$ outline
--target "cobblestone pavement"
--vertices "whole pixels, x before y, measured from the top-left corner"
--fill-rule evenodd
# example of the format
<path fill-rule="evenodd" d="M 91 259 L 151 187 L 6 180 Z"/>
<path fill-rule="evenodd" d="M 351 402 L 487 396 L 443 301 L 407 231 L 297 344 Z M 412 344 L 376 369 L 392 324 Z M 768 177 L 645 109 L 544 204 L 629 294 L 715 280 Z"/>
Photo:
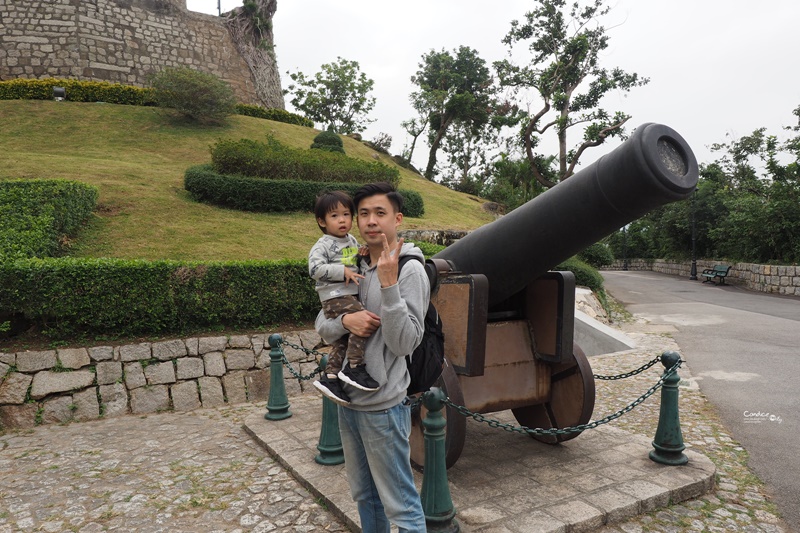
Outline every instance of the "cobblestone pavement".
<path fill-rule="evenodd" d="M 104 531 L 170 532 L 205 532 L 220 531 L 287 532 L 348 531 L 343 525 L 316 502 L 291 476 L 246 435 L 242 428 L 242 418 L 256 410 L 265 412 L 264 406 L 245 405 L 184 413 L 167 413 L 145 416 L 128 416 L 62 426 L 54 425 L 0 436 L 0 532 L 33 531 L 90 533 Z"/>
<path fill-rule="evenodd" d="M 791 531 L 779 517 L 775 506 L 770 500 L 764 486 L 747 466 L 748 453 L 733 439 L 691 377 L 691 360 L 678 371 L 682 379 L 680 389 L 680 417 L 682 434 L 686 447 L 704 454 L 717 465 L 717 486 L 713 493 L 634 518 L 624 523 L 602 528 L 601 533 L 632 533 L 655 532 L 671 533 L 692 532 L 720 532 L 787 533 Z M 620 354 L 594 357 L 590 358 L 594 374 L 609 375 L 637 368 L 654 356 L 666 350 L 681 351 L 670 335 L 670 327 L 650 327 L 644 320 L 634 319 L 620 328 L 637 343 L 636 349 Z M 620 381 L 596 381 L 598 403 L 593 414 L 596 418 L 619 409 L 634 399 L 651 385 L 664 368 L 659 364 L 637 376 Z M 655 396 L 612 424 L 627 431 L 652 437 L 656 432 L 660 403 Z"/>
<path fill-rule="evenodd" d="M 0 533 L 23 531 L 67 532 L 138 531 L 146 532 L 251 531 L 303 532 L 343 531 L 347 529 L 241 430 L 242 420 L 255 411 L 264 411 L 263 405 L 246 404 L 218 409 L 142 416 L 130 416 L 58 426 L 48 426 L 0 435 Z M 685 445 L 708 456 L 719 469 L 716 492 L 604 528 L 601 533 L 728 531 L 778 533 L 790 531 L 778 516 L 763 485 L 746 466 L 747 452 L 732 439 L 691 379 L 690 362 L 681 371 L 681 422 Z M 645 322 L 634 320 L 621 328 L 637 342 L 637 349 L 619 354 L 589 358 L 595 374 L 616 374 L 637 368 L 665 350 L 678 350 L 667 330 L 650 328 Z M 597 381 L 596 419 L 616 411 L 643 393 L 657 380 L 662 366 L 657 365 L 634 377 L 618 381 Z M 656 395 L 612 424 L 627 431 L 653 437 L 657 424 L 659 403 Z"/>

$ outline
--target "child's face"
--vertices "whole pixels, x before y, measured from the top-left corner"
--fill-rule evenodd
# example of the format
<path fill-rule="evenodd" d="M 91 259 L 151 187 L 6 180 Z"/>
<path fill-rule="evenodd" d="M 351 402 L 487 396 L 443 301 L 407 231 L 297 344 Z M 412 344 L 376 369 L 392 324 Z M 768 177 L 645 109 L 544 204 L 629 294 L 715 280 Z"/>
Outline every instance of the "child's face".
<path fill-rule="evenodd" d="M 353 215 L 348 208 L 339 203 L 336 207 L 327 213 L 324 219 L 317 219 L 319 225 L 325 229 L 325 233 L 337 237 L 344 237 L 350 232 L 352 225 Z"/>

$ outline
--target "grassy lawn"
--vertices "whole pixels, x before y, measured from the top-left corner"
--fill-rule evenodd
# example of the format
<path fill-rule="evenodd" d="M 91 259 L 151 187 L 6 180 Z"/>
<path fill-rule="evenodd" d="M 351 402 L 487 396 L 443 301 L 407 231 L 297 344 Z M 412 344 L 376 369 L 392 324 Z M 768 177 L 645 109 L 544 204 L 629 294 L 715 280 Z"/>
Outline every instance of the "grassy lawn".
<path fill-rule="evenodd" d="M 96 185 L 100 192 L 98 209 L 90 223 L 72 246 L 71 256 L 195 260 L 303 259 L 320 234 L 310 213 L 276 214 L 247 213 L 198 204 L 183 190 L 183 174 L 188 166 L 210 162 L 209 148 L 218 140 L 248 138 L 262 141 L 269 133 L 288 146 L 309 147 L 318 130 L 238 115 L 231 117 L 227 126 L 210 127 L 188 124 L 174 118 L 168 111 L 152 108 L 94 103 L 39 101 L 0 101 L 0 178 L 62 178 Z M 404 219 L 404 229 L 474 229 L 494 219 L 481 209 L 481 200 L 428 181 L 406 169 L 401 169 L 401 188 L 419 191 L 425 202 L 425 217 Z M 352 139 L 344 138 L 345 150 L 349 156 L 372 160 L 374 150 Z M 394 166 L 389 157 L 379 154 L 382 161 Z"/>

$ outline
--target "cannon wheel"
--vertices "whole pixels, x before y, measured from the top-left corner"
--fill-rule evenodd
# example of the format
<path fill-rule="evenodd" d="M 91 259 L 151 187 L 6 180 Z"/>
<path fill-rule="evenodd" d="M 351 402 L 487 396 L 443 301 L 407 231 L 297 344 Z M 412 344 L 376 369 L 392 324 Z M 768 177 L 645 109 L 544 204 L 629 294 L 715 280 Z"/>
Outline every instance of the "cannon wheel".
<path fill-rule="evenodd" d="M 531 428 L 563 428 L 589 423 L 593 412 L 595 399 L 595 385 L 592 371 L 586 356 L 579 346 L 574 345 L 573 357 L 564 363 L 553 365 L 551 377 L 551 390 L 550 399 L 543 404 L 528 406 L 512 409 L 515 418 L 521 425 Z M 556 444 L 577 437 L 581 431 L 568 434 L 558 435 L 532 435 L 533 438 L 545 443 Z"/>
<path fill-rule="evenodd" d="M 445 454 L 446 468 L 449 468 L 456 463 L 462 452 L 465 440 L 466 426 L 466 418 L 448 405 L 444 410 L 446 421 Z M 424 469 L 424 436 L 422 422 L 427 413 L 427 409 L 421 403 L 411 412 L 411 433 L 410 437 L 411 455 L 411 465 L 421 473 Z M 441 388 L 448 398 L 456 405 L 464 405 L 463 394 L 456 373 L 449 361 L 446 358 L 442 374 L 434 386 Z"/>

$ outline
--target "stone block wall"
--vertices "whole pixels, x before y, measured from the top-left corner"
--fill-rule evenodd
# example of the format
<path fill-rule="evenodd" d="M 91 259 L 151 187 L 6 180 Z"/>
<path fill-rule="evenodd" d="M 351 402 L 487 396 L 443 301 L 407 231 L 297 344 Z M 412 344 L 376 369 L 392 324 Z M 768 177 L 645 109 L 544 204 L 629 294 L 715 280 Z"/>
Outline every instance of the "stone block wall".
<path fill-rule="evenodd" d="M 270 385 L 270 364 L 268 335 L 240 335 L 178 339 L 117 346 L 99 346 L 10 353 L 0 353 L 0 429 L 27 428 L 37 425 L 133 414 L 144 414 L 170 410 L 183 411 L 238 403 L 268 400 Z M 296 372 L 309 376 L 317 367 L 317 360 L 303 350 L 284 346 L 284 354 Z M 313 349 L 321 340 L 312 330 L 281 335 L 286 341 L 306 349 Z M 298 380 L 284 366 L 284 376 L 287 395 L 298 394 L 312 390 L 311 381 Z"/>
<path fill-rule="evenodd" d="M 30 0 L 30 1 L 0 1 L 0 80 L 51 77 L 113 82 L 146 87 L 149 75 L 166 67 L 186 66 L 216 75 L 230 84 L 241 103 L 259 104 L 250 70 L 233 43 L 224 18 L 188 11 L 184 0 Z"/>
<path fill-rule="evenodd" d="M 721 261 L 696 260 L 698 278 L 701 282 L 705 279 L 700 276 L 704 269 L 709 269 L 718 264 L 730 264 L 732 268 L 726 278 L 726 283 L 743 285 L 749 289 L 762 292 L 785 295 L 800 296 L 800 267 L 793 265 L 766 265 L 750 263 L 728 263 Z M 628 270 L 648 270 L 688 278 L 691 272 L 691 261 L 673 261 L 661 259 L 653 260 L 630 259 L 628 263 Z M 607 269 L 612 270 L 622 270 L 622 261 L 618 260 Z"/>

